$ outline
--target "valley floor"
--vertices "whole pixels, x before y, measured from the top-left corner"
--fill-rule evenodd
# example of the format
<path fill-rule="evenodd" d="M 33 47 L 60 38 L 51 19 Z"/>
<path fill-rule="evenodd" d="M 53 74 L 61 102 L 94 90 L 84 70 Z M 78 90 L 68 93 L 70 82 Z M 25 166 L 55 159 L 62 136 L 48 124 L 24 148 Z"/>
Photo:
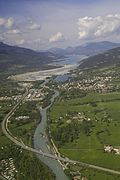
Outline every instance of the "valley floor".
<path fill-rule="evenodd" d="M 50 110 L 48 114 L 50 121 L 50 128 L 51 134 L 60 153 L 68 158 L 108 168 L 120 171 L 120 138 L 119 140 L 120 134 L 120 84 L 119 67 L 111 67 L 107 68 L 103 68 L 95 70 L 91 70 L 83 72 L 77 71 L 75 79 L 64 83 L 54 85 L 60 90 L 60 95 Z M 90 175 L 93 170 L 83 170 L 89 180 L 89 178 L 98 180 L 98 174 L 102 179 L 106 179 L 109 177 L 109 179 L 120 179 L 120 178 L 114 175 L 105 175 L 105 172 L 102 176 L 101 172 L 95 172 Z"/>

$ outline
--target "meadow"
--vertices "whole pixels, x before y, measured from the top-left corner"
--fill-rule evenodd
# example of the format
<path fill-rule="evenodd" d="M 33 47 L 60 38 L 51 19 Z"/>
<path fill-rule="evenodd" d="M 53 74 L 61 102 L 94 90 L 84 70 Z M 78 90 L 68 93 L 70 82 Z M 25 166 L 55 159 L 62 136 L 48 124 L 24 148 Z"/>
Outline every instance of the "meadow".
<path fill-rule="evenodd" d="M 51 131 L 56 144 L 61 154 L 72 159 L 105 167 L 118 170 L 120 170 L 120 156 L 113 153 L 104 153 L 104 145 L 109 144 L 115 147 L 120 147 L 120 130 L 119 132 L 120 126 L 120 118 L 119 120 L 120 114 L 120 92 L 102 93 L 96 93 L 90 92 L 85 97 L 67 100 L 63 98 L 59 98 L 50 109 Z M 89 122 L 84 120 L 80 121 L 74 118 L 78 113 L 82 113 L 85 117 L 90 119 Z M 66 134 L 67 129 L 73 128 L 77 127 L 75 131 L 68 132 L 69 135 Z M 66 140 L 64 142 L 58 137 L 63 137 L 66 136 Z M 70 134 L 73 138 L 69 140 Z M 72 132 L 72 136 L 71 133 Z"/>

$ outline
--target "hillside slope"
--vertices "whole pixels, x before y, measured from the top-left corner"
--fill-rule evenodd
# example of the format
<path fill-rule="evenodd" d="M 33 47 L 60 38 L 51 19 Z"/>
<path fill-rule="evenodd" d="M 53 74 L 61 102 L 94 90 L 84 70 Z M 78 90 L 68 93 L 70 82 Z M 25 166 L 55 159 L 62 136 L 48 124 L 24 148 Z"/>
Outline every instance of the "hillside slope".
<path fill-rule="evenodd" d="M 54 56 L 54 54 L 50 52 L 37 52 L 29 49 L 13 46 L 8 45 L 1 42 L 0 43 L 0 70 L 1 72 L 6 71 L 20 71 L 36 69 L 41 69 L 43 68 L 52 62 L 58 57 L 56 56 Z"/>
<path fill-rule="evenodd" d="M 109 50 L 104 53 L 99 54 L 88 58 L 86 59 L 84 59 L 84 60 L 79 67 L 82 69 L 89 68 L 99 68 L 108 66 L 113 65 L 118 65 L 119 67 L 120 63 L 120 47 L 119 47 L 117 48 L 116 48 Z"/>

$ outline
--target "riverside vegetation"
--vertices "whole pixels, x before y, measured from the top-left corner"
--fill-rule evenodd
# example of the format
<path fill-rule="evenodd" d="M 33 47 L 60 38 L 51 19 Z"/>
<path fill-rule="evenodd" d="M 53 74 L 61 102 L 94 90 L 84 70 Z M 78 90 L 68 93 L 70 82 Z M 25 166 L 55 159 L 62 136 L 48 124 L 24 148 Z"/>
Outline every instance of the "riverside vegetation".
<path fill-rule="evenodd" d="M 23 150 L 15 145 L 2 133 L 2 129 L 0 127 L 0 155 L 1 153 L 0 160 L 0 174 L 3 176 L 12 180 L 28 180 L 47 179 L 51 180 L 55 178 L 53 174 L 48 167 L 41 162 L 40 161 L 33 153 Z M 31 147 L 32 143 L 32 136 L 34 131 L 37 126 L 40 119 L 40 117 L 36 106 L 37 102 L 31 101 L 33 102 L 24 102 L 17 110 L 14 115 L 10 120 L 9 126 L 10 130 L 13 134 L 15 136 L 24 143 L 30 145 Z M 2 76 L 5 78 L 0 80 L 1 84 L 0 91 L 1 96 L 0 105 L 0 124 L 5 116 L 12 108 L 13 107 L 24 92 L 24 89 L 16 83 L 9 80 L 9 83 L 5 76 Z M 18 117 L 22 117 L 22 119 L 20 118 Z"/>

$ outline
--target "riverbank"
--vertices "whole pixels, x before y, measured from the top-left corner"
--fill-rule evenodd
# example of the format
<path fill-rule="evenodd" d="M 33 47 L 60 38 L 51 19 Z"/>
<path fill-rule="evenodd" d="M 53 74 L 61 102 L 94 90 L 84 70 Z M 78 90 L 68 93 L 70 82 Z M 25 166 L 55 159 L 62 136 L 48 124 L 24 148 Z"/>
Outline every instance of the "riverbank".
<path fill-rule="evenodd" d="M 66 74 L 71 70 L 77 67 L 75 66 L 77 65 L 64 65 L 63 67 L 59 68 L 52 69 L 48 70 L 43 70 L 35 72 L 31 72 L 17 75 L 9 76 L 8 79 L 11 79 L 17 81 L 31 81 L 44 80 L 49 77 L 52 77 L 54 75 L 61 75 Z"/>
<path fill-rule="evenodd" d="M 46 134 L 47 118 L 47 111 L 50 107 L 54 101 L 55 98 L 59 95 L 58 91 L 55 91 L 55 93 L 51 99 L 51 104 L 45 108 L 44 109 L 40 108 L 41 120 L 41 121 L 36 130 L 34 136 L 34 147 L 35 149 L 43 151 L 45 153 L 52 154 L 50 146 L 51 146 L 48 138 Z M 59 162 L 53 159 L 48 158 L 46 157 L 40 156 L 42 155 L 37 155 L 40 160 L 48 166 L 52 170 L 56 177 L 56 180 L 68 180 L 68 179 L 64 173 L 64 172 L 62 168 L 62 167 Z"/>

